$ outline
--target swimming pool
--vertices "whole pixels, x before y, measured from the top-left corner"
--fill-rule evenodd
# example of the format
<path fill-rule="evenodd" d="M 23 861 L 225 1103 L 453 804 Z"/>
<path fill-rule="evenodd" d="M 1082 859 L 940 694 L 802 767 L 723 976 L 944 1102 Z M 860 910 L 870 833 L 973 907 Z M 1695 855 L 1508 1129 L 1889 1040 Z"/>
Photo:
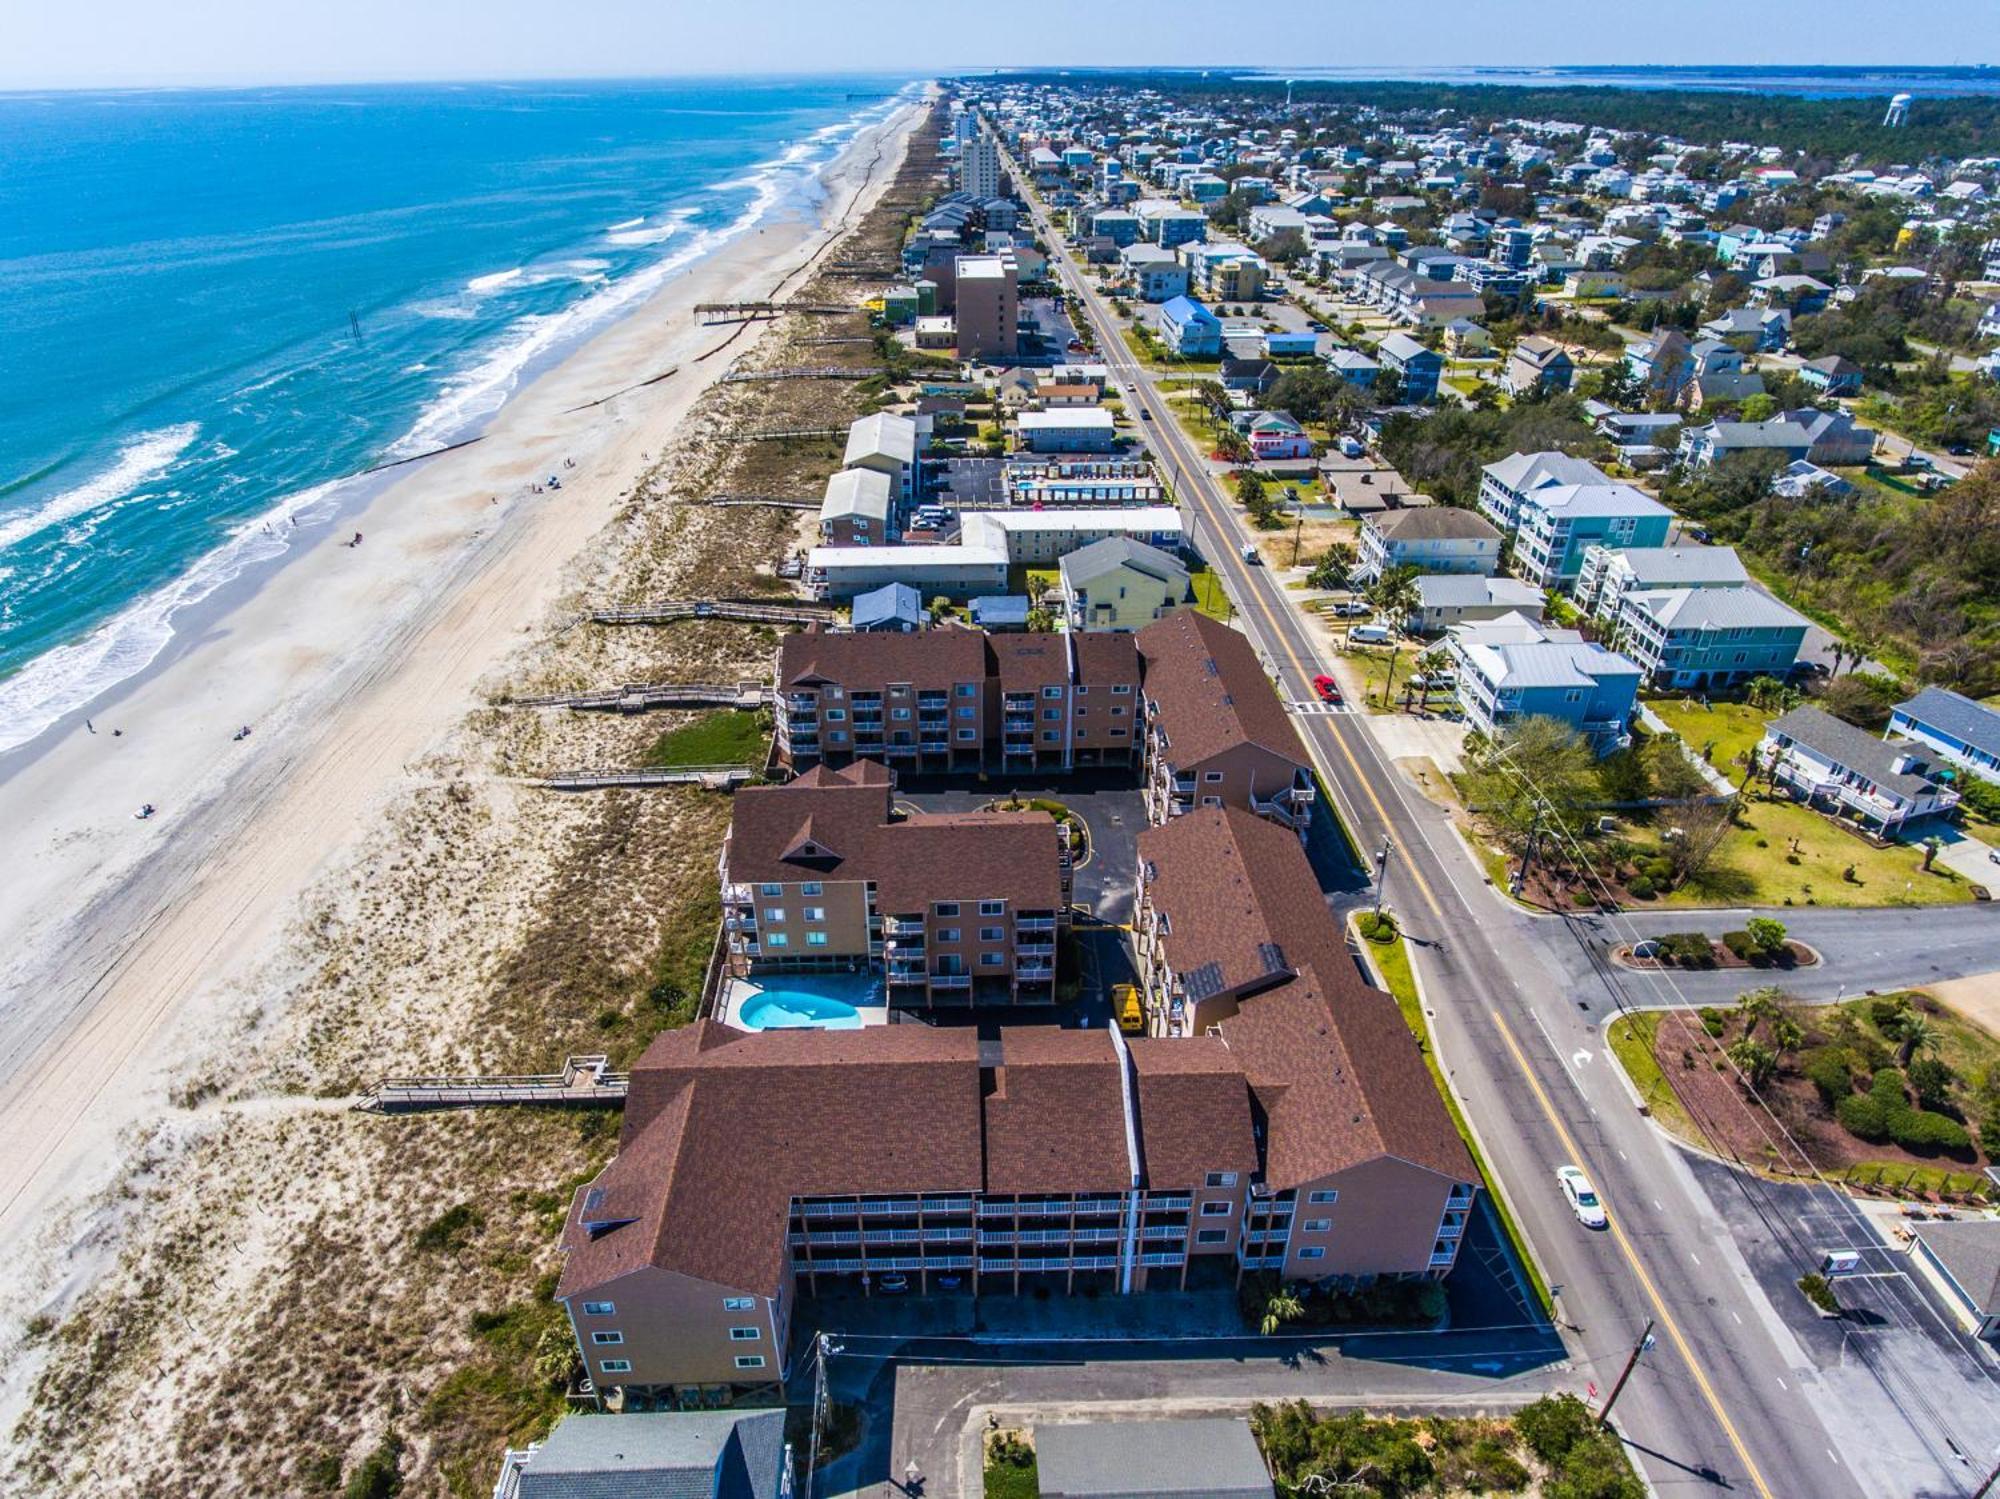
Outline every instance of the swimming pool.
<path fill-rule="evenodd" d="M 864 1021 L 859 1009 L 847 1001 L 820 994 L 797 990 L 765 989 L 744 999 L 737 1008 L 736 1023 L 743 1029 L 755 1031 L 783 1028 L 853 1029 L 862 1027 Z"/>

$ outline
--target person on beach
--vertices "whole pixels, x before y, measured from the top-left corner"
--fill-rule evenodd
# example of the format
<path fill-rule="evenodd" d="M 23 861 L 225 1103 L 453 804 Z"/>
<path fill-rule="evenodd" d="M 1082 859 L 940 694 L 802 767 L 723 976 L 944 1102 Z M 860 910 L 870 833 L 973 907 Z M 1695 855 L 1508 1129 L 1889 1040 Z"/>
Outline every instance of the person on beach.
<path fill-rule="evenodd" d="M 86 727 L 89 733 L 93 735 L 97 732 L 91 719 L 86 718 Z"/>

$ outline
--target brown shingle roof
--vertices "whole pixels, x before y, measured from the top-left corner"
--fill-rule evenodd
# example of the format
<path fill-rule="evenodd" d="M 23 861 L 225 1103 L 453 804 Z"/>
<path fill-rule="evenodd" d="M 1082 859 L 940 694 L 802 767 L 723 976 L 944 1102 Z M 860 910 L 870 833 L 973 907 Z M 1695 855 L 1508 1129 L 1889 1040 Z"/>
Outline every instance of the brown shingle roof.
<path fill-rule="evenodd" d="M 1364 524 L 1387 539 L 1403 541 L 1422 540 L 1498 540 L 1500 532 L 1485 519 L 1469 511 L 1448 506 L 1429 506 L 1418 508 L 1393 510 L 1370 518 Z"/>
<path fill-rule="evenodd" d="M 1299 766 L 1308 765 L 1307 755 L 1252 646 L 1243 635 L 1192 609 L 1181 609 L 1143 628 L 1136 637 L 1146 665 L 1146 696 L 1156 705 L 1176 765 L 1186 767 L 1244 743 L 1254 744 Z"/>
<path fill-rule="evenodd" d="M 1364 983 L 1295 835 L 1273 823 L 1234 808 L 1204 808 L 1140 835 L 1141 857 L 1159 865 L 1150 896 L 1169 915 L 1168 956 L 1185 981 L 1213 954 L 1220 967 L 1216 992 L 1224 992 L 1260 958 L 1255 943 L 1277 937 L 1284 966 L 1297 976 L 1246 999 L 1237 1014 L 1219 1022 L 1220 1033 L 1269 1116 L 1264 1172 L 1273 1188 L 1292 1187 L 1375 1156 L 1393 1155 L 1460 1181 L 1476 1181 L 1473 1165 L 1392 998 Z"/>
<path fill-rule="evenodd" d="M 1133 1173 L 1127 1145 L 1119 1061 L 1108 1030 L 1067 1030 L 1044 1026 L 1003 1029 L 1001 1065 L 994 1069 L 993 1090 L 985 1102 L 987 1191 L 1003 1194 L 1056 1192 L 1123 1191 L 1131 1188 Z"/>
<path fill-rule="evenodd" d="M 875 691 L 894 683 L 939 687 L 986 678 L 985 639 L 981 633 L 949 626 L 904 633 L 835 633 L 815 629 L 786 636 L 780 646 L 778 679 L 781 687 L 792 687 L 818 677 L 841 685 L 849 690 Z"/>
<path fill-rule="evenodd" d="M 852 1030 L 740 1033 L 704 1020 L 658 1039 L 634 1069 L 620 1156 L 577 1199 L 563 1240 L 569 1255 L 557 1294 L 570 1296 L 649 1264 L 723 1285 L 772 1295 L 783 1281 L 789 1201 L 795 1195 L 977 1190 L 981 1184 L 978 1042 L 974 1031 L 907 1025 Z M 592 1238 L 585 1226 L 596 1215 L 634 1220 Z"/>
<path fill-rule="evenodd" d="M 1136 1076 L 1139 1128 L 1146 1185 L 1155 1190 L 1198 1187 L 1210 1171 L 1249 1173 L 1257 1168 L 1257 1150 L 1252 1128 L 1249 1091 L 1240 1066 L 1220 1040 L 1212 1037 L 1133 1039 L 1127 1043 Z"/>
<path fill-rule="evenodd" d="M 1004 692 L 1034 692 L 1044 685 L 1065 685 L 1069 679 L 1069 666 L 1064 636 L 1052 633 L 991 634 L 986 640 L 994 671 Z"/>
<path fill-rule="evenodd" d="M 1135 636 L 1121 632 L 1078 632 L 1070 637 L 1076 649 L 1076 680 L 1093 688 L 1093 698 L 1097 689 L 1120 683 L 1132 684 L 1136 688 L 1141 678 L 1140 658 Z"/>
<path fill-rule="evenodd" d="M 729 880 L 740 883 L 795 882 L 830 876 L 845 879 L 868 879 L 871 838 L 890 815 L 891 775 L 874 762 L 860 761 L 843 771 L 817 767 L 788 784 L 742 788 L 735 798 L 726 855 Z M 819 852 L 804 855 L 799 844 L 808 836 Z"/>
<path fill-rule="evenodd" d="M 1006 899 L 1016 910 L 1053 910 L 1061 904 L 1060 844 L 1051 815 L 1038 811 L 1017 812 L 912 813 L 901 821 L 878 828 L 870 836 L 866 877 L 877 881 L 877 908 L 887 914 L 915 913 L 937 900 Z"/>

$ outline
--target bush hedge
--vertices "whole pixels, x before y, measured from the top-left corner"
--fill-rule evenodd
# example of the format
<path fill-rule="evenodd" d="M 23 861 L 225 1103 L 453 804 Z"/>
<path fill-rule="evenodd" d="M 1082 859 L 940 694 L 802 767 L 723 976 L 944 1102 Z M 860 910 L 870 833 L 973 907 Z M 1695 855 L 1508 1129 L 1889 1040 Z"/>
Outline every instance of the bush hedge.
<path fill-rule="evenodd" d="M 1823 1101 L 1832 1107 L 1853 1094 L 1853 1069 L 1844 1052 L 1835 1047 L 1821 1047 L 1808 1052 L 1801 1058 L 1801 1072 L 1818 1090 Z"/>

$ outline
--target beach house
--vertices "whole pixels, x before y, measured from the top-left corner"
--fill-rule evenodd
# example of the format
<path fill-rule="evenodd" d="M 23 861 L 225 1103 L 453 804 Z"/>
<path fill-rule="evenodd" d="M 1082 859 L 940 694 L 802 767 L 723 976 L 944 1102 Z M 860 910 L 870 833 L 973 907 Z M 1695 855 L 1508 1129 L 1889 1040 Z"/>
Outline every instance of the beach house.
<path fill-rule="evenodd" d="M 1803 803 L 1854 822 L 1886 838 L 1911 822 L 1949 812 L 1958 802 L 1959 794 L 1939 778 L 1929 747 L 1913 741 L 1884 740 L 1810 705 L 1795 708 L 1769 723 L 1755 753 L 1775 784 Z"/>
<path fill-rule="evenodd" d="M 1447 637 L 1447 652 L 1456 676 L 1457 699 L 1470 726 L 1490 738 L 1502 737 L 1516 722 L 1529 717 L 1551 717 L 1573 728 L 1601 756 L 1626 746 L 1642 672 L 1634 663 L 1569 630 L 1543 626 L 1516 614 L 1488 622 L 1455 627 Z"/>
<path fill-rule="evenodd" d="M 1651 685 L 1692 691 L 1732 686 L 1762 675 L 1784 681 L 1796 665 L 1810 621 L 1760 589 L 1747 586 L 1630 590 L 1619 595 L 1614 634 L 1620 650 L 1643 669 Z"/>
<path fill-rule="evenodd" d="M 1492 574 L 1498 566 L 1501 542 L 1499 530 L 1477 514 L 1451 506 L 1426 506 L 1418 508 L 1389 510 L 1364 518 L 1360 529 L 1356 577 L 1368 582 L 1397 567 L 1410 566 L 1422 574 Z"/>
<path fill-rule="evenodd" d="M 1175 354 L 1185 358 L 1207 359 L 1218 358 L 1222 350 L 1222 330 L 1220 320 L 1202 304 L 1186 296 L 1177 296 L 1160 305 L 1157 314 L 1157 331 L 1162 342 Z"/>
<path fill-rule="evenodd" d="M 1189 572 L 1169 554 L 1128 538 L 1111 538 L 1093 544 L 1063 558 L 1058 568 L 1065 617 L 1074 630 L 1135 631 L 1184 603 L 1189 596 Z"/>
<path fill-rule="evenodd" d="M 1959 693 L 1941 687 L 1927 687 L 1892 709 L 1887 729 L 1889 736 L 1904 736 L 1925 745 L 1937 758 L 1958 770 L 2000 785 L 2000 711 Z"/>

